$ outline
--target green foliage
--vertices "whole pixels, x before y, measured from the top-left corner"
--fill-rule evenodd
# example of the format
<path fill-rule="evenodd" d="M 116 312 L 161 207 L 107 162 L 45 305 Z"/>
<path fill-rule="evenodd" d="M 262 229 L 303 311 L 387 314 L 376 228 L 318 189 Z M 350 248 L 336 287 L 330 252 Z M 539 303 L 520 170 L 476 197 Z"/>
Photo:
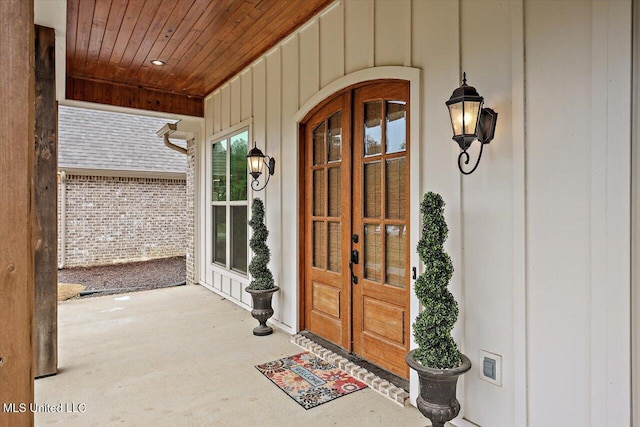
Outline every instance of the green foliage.
<path fill-rule="evenodd" d="M 268 267 L 270 256 L 270 250 L 266 243 L 267 238 L 269 233 L 264 222 L 264 206 L 262 201 L 258 198 L 254 198 L 252 205 L 252 218 L 247 222 L 253 228 L 253 235 L 248 244 L 254 253 L 248 268 L 252 278 L 249 288 L 255 290 L 265 290 L 275 288 L 273 276 Z"/>
<path fill-rule="evenodd" d="M 237 137 L 231 140 L 230 165 L 231 174 L 230 179 L 230 200 L 234 201 L 247 199 L 247 180 L 248 176 L 247 167 L 247 140 Z"/>
<path fill-rule="evenodd" d="M 443 213 L 445 204 L 441 196 L 437 193 L 429 192 L 424 195 L 421 205 L 422 223 L 422 234 L 417 247 L 418 254 L 426 269 L 417 279 L 415 285 L 415 292 L 424 309 L 418 316 L 414 325 L 414 336 L 419 347 L 415 353 L 415 358 L 425 366 L 440 369 L 447 369 L 459 366 L 461 362 L 459 351 L 451 335 L 451 331 L 458 317 L 458 306 L 452 294 L 447 288 L 453 273 L 453 267 L 450 257 L 444 250 L 443 245 L 448 235 L 448 229 Z"/>
<path fill-rule="evenodd" d="M 213 145 L 212 158 L 212 201 L 227 201 L 227 191 L 229 191 L 229 201 L 240 201 L 247 200 L 248 175 L 247 168 L 247 131 L 230 138 L 217 142 Z M 227 173 L 227 157 L 229 154 L 229 173 Z"/>

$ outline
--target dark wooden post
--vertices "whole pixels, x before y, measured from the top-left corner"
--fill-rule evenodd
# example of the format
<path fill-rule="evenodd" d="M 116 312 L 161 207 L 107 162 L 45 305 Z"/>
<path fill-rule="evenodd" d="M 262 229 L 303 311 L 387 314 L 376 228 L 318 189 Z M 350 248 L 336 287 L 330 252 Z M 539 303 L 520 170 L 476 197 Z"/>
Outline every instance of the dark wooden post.
<path fill-rule="evenodd" d="M 55 83 L 55 29 L 35 25 L 35 153 L 34 178 L 35 210 L 34 239 L 37 244 L 35 248 L 34 261 L 35 274 L 34 283 L 35 298 L 34 315 L 34 369 L 36 377 L 50 376 L 57 373 L 57 113 Z"/>
<path fill-rule="evenodd" d="M 34 273 L 32 232 L 34 220 L 33 212 L 34 120 L 34 34 L 33 1 L 15 0 L 0 0 L 0 219 L 0 406 L 0 427 L 33 425 L 34 415 L 29 409 L 21 413 L 18 404 L 32 404 L 34 397 L 33 344 Z"/>

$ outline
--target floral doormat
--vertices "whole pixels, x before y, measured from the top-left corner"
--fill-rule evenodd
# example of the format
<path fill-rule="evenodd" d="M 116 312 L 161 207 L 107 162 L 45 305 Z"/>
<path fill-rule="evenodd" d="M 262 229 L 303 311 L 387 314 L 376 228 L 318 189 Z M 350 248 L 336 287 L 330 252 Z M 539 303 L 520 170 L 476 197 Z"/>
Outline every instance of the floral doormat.
<path fill-rule="evenodd" d="M 308 352 L 298 354 L 255 366 L 258 370 L 303 407 L 309 409 L 367 387 L 366 385 L 346 373 L 335 366 Z"/>

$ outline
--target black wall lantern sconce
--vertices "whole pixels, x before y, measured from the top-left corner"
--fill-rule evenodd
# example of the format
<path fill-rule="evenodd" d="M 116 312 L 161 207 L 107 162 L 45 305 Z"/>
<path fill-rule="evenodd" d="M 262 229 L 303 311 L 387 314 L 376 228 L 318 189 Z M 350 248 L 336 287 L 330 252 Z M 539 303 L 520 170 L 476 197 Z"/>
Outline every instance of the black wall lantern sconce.
<path fill-rule="evenodd" d="M 489 143 L 494 137 L 497 118 L 498 114 L 491 108 L 483 108 L 484 98 L 478 94 L 475 88 L 466 84 L 466 73 L 463 73 L 463 84 L 455 90 L 446 104 L 448 108 L 453 131 L 453 135 L 452 139 L 456 141 L 462 150 L 458 158 L 458 163 L 459 169 L 462 174 L 468 175 L 474 172 L 478 166 L 481 158 L 484 145 Z M 463 156 L 465 165 L 469 164 L 470 157 L 467 150 L 475 139 L 479 140 L 481 144 L 477 161 L 470 171 L 465 171 L 462 166 Z"/>
<path fill-rule="evenodd" d="M 254 141 L 254 147 L 249 152 L 247 157 L 249 173 L 252 177 L 251 188 L 256 191 L 259 191 L 265 188 L 269 181 L 271 175 L 273 175 L 275 171 L 275 159 L 264 155 L 262 151 L 258 149 Z M 262 173 L 264 165 L 267 167 L 268 171 L 264 185 L 258 188 L 259 184 L 258 179 Z"/>

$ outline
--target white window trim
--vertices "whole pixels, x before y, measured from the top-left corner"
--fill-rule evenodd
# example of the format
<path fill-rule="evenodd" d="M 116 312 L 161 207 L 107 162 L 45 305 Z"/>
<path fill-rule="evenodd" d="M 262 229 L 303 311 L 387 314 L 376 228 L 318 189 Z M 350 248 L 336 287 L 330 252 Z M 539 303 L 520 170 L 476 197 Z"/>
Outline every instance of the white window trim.
<path fill-rule="evenodd" d="M 225 139 L 229 140 L 234 136 L 245 131 L 248 133 L 247 148 L 248 150 L 253 140 L 252 123 L 252 119 L 248 119 L 222 131 L 212 135 L 207 139 L 207 143 L 205 156 L 206 170 L 205 196 L 206 200 L 206 248 L 205 261 L 211 270 L 240 281 L 247 281 L 249 278 L 248 267 L 250 260 L 250 250 L 248 242 L 251 237 L 251 231 L 247 224 L 247 273 L 231 268 L 231 243 L 232 237 L 230 232 L 231 226 L 231 206 L 247 206 L 247 216 L 249 219 L 249 201 L 253 199 L 253 191 L 250 184 L 251 178 L 247 179 L 247 200 L 241 201 L 232 201 L 228 200 L 230 196 L 228 188 L 226 192 L 227 196 L 227 200 L 223 201 L 212 201 L 212 184 L 211 180 L 212 170 L 212 149 L 214 144 Z M 227 227 L 227 237 L 225 243 L 225 249 L 226 265 L 213 261 L 213 206 L 225 206 L 226 221 Z M 230 169 L 230 154 L 226 157 L 226 171 L 228 176 Z M 230 145 L 227 151 L 230 153 Z"/>

